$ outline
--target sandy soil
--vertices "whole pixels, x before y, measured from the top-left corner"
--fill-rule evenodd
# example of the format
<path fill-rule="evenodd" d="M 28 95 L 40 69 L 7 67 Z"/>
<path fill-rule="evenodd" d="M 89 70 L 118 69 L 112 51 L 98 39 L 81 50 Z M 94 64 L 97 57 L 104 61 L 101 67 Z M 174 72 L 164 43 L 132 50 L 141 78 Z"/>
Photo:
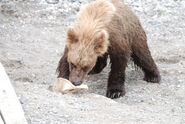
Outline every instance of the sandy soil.
<path fill-rule="evenodd" d="M 156 84 L 148 83 L 142 80 L 143 76 L 141 71 L 135 71 L 131 64 L 127 67 L 126 90 L 127 92 L 125 96 L 116 100 L 112 100 L 105 97 L 106 83 L 108 76 L 109 66 L 100 74 L 87 77 L 86 83 L 89 87 L 89 91 L 64 95 L 51 92 L 47 89 L 56 79 L 55 69 L 60 58 L 63 53 L 66 28 L 72 23 L 79 8 L 82 5 L 88 1 L 82 0 L 60 0 L 58 4 L 49 4 L 42 0 L 1 0 L 0 5 L 0 60 L 5 67 L 19 97 L 25 112 L 25 116 L 30 124 L 76 124 L 107 123 L 114 123 L 118 124 L 129 123 L 154 124 L 185 124 L 185 34 L 185 1 L 183 0 L 133 0 L 124 0 L 132 9 L 140 19 L 142 24 L 146 31 L 148 38 L 148 43 L 153 56 L 160 70 L 162 76 L 162 80 L 160 84 Z"/>

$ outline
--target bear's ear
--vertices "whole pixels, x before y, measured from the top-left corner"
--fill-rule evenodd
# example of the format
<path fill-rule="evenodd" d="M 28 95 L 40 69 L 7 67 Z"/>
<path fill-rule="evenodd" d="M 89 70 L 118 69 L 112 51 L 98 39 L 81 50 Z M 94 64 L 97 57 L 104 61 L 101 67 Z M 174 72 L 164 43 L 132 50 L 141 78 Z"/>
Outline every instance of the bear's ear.
<path fill-rule="evenodd" d="M 94 49 L 97 55 L 100 56 L 107 52 L 107 51 L 109 44 L 109 36 L 107 32 L 108 31 L 102 30 L 101 31 L 97 33 L 95 40 L 95 45 Z"/>
<path fill-rule="evenodd" d="M 67 41 L 65 41 L 69 44 L 75 43 L 78 42 L 78 38 L 75 31 L 73 27 L 69 27 L 67 33 Z"/>

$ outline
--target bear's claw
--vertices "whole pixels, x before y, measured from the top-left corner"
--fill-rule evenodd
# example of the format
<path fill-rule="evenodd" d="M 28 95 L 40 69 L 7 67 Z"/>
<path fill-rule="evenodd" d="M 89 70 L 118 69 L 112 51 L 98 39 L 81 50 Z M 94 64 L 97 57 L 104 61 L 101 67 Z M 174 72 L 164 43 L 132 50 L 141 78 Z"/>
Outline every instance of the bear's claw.
<path fill-rule="evenodd" d="M 125 92 L 123 90 L 113 89 L 112 90 L 108 90 L 106 94 L 107 97 L 113 99 L 120 98 L 120 97 L 125 95 Z"/>

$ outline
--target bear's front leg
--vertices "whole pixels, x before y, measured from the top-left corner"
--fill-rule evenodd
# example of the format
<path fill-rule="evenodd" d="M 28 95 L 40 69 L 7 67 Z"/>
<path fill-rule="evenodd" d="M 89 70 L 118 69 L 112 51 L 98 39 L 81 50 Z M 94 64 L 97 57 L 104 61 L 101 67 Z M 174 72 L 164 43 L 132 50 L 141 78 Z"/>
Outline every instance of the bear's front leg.
<path fill-rule="evenodd" d="M 121 97 L 121 96 L 125 95 L 125 89 L 124 85 L 125 77 L 125 70 L 127 65 L 128 57 L 124 54 L 120 53 L 116 55 L 110 55 L 111 66 L 111 70 L 109 74 L 109 76 L 107 90 L 106 96 L 109 98 L 113 98 L 112 99 Z"/>
<path fill-rule="evenodd" d="M 93 68 L 89 73 L 89 75 L 92 74 L 98 74 L 99 73 L 106 67 L 107 63 L 108 54 L 107 53 L 105 54 L 104 55 L 97 58 L 97 60 L 96 64 Z"/>
<path fill-rule="evenodd" d="M 65 48 L 64 53 L 62 57 L 59 62 L 57 70 L 59 74 L 58 73 L 58 78 L 61 77 L 62 78 L 69 79 L 69 64 L 67 60 L 67 52 L 68 52 L 67 48 Z"/>

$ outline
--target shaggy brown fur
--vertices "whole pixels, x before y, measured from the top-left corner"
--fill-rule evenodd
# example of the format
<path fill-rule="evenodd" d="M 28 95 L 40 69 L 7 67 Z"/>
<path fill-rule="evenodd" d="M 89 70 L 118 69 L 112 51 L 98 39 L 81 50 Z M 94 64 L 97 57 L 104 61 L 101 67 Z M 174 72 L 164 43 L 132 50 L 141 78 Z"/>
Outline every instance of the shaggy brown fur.
<path fill-rule="evenodd" d="M 129 58 L 132 57 L 134 63 L 142 69 L 145 75 L 144 80 L 155 83 L 160 81 L 160 75 L 158 70 L 151 56 L 147 43 L 147 39 L 144 31 L 139 21 L 135 15 L 122 3 L 117 0 L 98 0 L 85 5 L 79 12 L 74 26 L 69 28 L 67 33 L 66 46 L 64 54 L 59 63 L 58 69 L 59 73 L 58 77 L 63 77 L 69 79 L 73 84 L 77 85 L 81 84 L 84 78 L 88 73 L 92 74 L 101 72 L 106 65 L 108 55 L 110 56 L 111 66 L 111 70 L 109 76 L 107 88 L 107 92 L 106 96 L 110 98 L 117 98 L 125 94 L 124 84 L 125 78 L 125 71 L 127 64 Z"/>

